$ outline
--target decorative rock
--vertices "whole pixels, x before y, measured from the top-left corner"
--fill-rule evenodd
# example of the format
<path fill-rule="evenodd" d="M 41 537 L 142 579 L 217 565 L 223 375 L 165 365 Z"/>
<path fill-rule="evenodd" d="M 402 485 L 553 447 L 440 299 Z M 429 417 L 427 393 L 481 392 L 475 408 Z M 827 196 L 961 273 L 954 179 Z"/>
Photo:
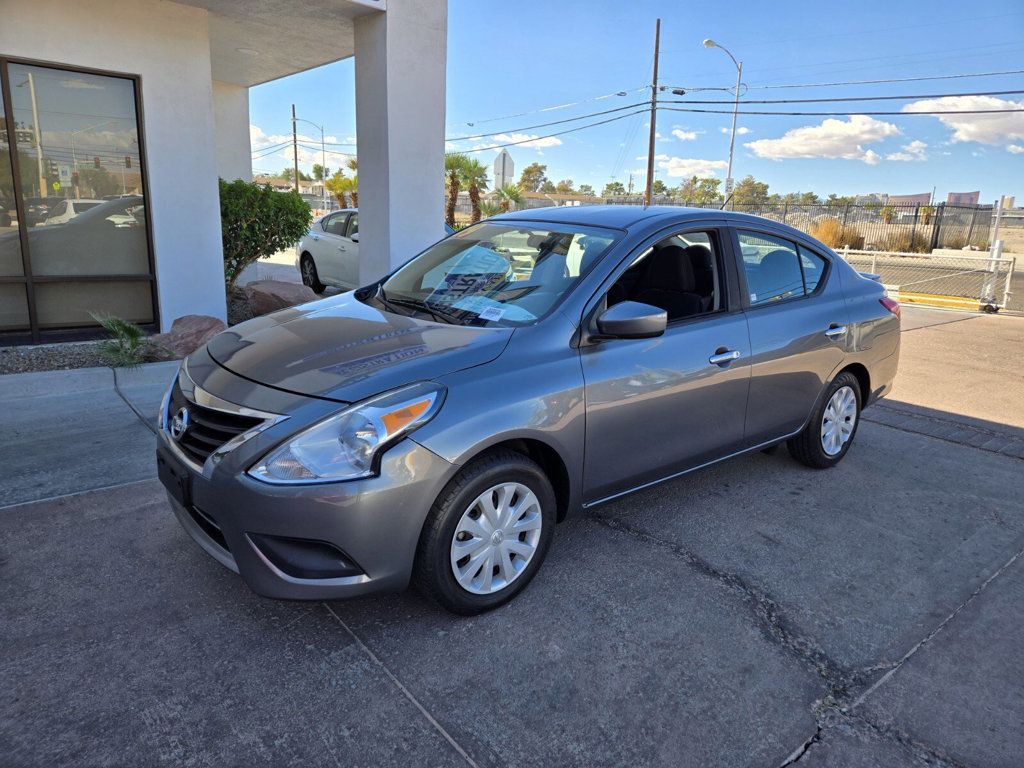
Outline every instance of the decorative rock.
<path fill-rule="evenodd" d="M 174 359 L 184 357 L 209 341 L 212 337 L 226 329 L 225 323 L 215 317 L 200 315 L 186 315 L 176 319 L 168 332 L 151 336 L 148 340 L 152 349 L 152 358 L 159 360 Z"/>
<path fill-rule="evenodd" d="M 259 316 L 285 308 L 317 300 L 319 298 L 312 289 L 302 284 L 271 280 L 266 280 L 249 283 L 242 287 L 248 298 L 251 309 L 254 316 Z"/>

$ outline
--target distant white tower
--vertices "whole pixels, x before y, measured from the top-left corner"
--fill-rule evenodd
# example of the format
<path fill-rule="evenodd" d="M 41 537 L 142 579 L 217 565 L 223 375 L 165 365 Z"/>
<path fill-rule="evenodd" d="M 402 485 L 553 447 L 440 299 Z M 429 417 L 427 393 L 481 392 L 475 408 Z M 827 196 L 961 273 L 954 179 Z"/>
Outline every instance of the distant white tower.
<path fill-rule="evenodd" d="M 497 190 L 508 184 L 514 184 L 514 165 L 512 159 L 506 149 L 502 149 L 500 153 L 497 157 L 494 164 L 494 184 L 493 189 Z"/>

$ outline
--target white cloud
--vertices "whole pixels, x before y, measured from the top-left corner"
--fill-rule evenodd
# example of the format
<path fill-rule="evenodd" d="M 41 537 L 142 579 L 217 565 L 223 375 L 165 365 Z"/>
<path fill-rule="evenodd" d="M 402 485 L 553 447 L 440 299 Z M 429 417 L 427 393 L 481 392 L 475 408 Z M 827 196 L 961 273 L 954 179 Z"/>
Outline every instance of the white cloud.
<path fill-rule="evenodd" d="M 1014 154 L 1024 154 L 1024 146 L 1013 144 L 1007 146 L 1008 151 Z"/>
<path fill-rule="evenodd" d="M 953 131 L 952 142 L 976 142 L 992 145 L 1015 139 L 1024 139 L 1024 112 L 1007 112 L 1003 113 L 953 114 L 936 115 L 942 124 Z M 1024 109 L 1024 101 L 1013 101 L 987 96 L 954 96 L 917 101 L 902 107 L 902 112 L 922 112 L 956 110 Z"/>
<path fill-rule="evenodd" d="M 519 147 L 538 149 L 547 148 L 562 145 L 562 140 L 554 136 L 542 137 L 536 134 L 516 133 L 507 134 L 503 133 L 491 137 L 491 141 L 484 144 L 475 145 L 472 149 L 494 149 L 497 145 L 514 144 Z"/>
<path fill-rule="evenodd" d="M 253 159 L 254 164 L 264 168 L 272 168 L 277 161 L 282 160 L 289 166 L 293 163 L 292 134 L 268 134 L 255 124 L 249 124 L 252 153 L 263 155 Z M 315 137 L 300 133 L 297 137 L 299 144 L 298 149 L 299 165 L 306 167 L 324 162 L 320 144 L 321 140 L 319 134 Z M 336 169 L 342 166 L 348 158 L 355 156 L 355 137 L 345 137 L 344 143 L 351 146 L 352 152 L 348 154 L 338 154 L 338 145 L 341 141 L 336 135 L 324 135 L 324 141 L 327 145 L 326 164 L 329 168 Z M 287 143 L 280 150 L 261 153 L 262 151 L 283 143 Z"/>
<path fill-rule="evenodd" d="M 657 159 L 657 167 L 666 172 L 669 177 L 688 178 L 692 176 L 707 177 L 716 175 L 717 171 L 727 167 L 728 163 L 723 160 L 714 160 L 673 157 L 662 159 Z"/>
<path fill-rule="evenodd" d="M 871 165 L 877 164 L 881 157 L 872 150 L 864 150 L 863 144 L 881 141 L 885 138 L 901 134 L 899 128 L 895 125 L 866 116 L 856 115 L 846 120 L 828 118 L 819 125 L 805 126 L 789 130 L 781 138 L 757 140 L 743 144 L 758 157 L 779 160 L 787 158 L 821 158 L 859 160 Z"/>
<path fill-rule="evenodd" d="M 892 161 L 910 162 L 913 161 L 922 161 L 927 159 L 927 155 L 926 150 L 928 145 L 924 142 L 919 140 L 915 140 L 903 146 L 902 151 L 891 153 L 886 155 L 886 159 Z"/>
<path fill-rule="evenodd" d="M 655 161 L 666 161 L 669 159 L 669 155 L 662 153 L 654 156 Z M 647 155 L 642 155 L 635 158 L 636 160 L 640 160 L 647 161 Z"/>
<path fill-rule="evenodd" d="M 751 132 L 749 128 L 740 126 L 736 130 L 737 135 L 745 135 Z M 732 131 L 730 127 L 720 127 L 719 130 L 722 134 L 728 134 Z"/>
<path fill-rule="evenodd" d="M 682 141 L 696 140 L 698 134 L 694 131 L 687 131 L 680 128 L 674 128 L 671 132 L 673 136 Z"/>

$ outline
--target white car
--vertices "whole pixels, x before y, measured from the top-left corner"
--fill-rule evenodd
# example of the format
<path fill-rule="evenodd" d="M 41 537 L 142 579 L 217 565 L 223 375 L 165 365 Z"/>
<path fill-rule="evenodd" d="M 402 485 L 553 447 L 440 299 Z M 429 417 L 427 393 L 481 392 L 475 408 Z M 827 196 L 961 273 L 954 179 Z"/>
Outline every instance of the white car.
<path fill-rule="evenodd" d="M 303 283 L 320 295 L 328 285 L 348 290 L 358 287 L 359 261 L 359 248 L 358 211 L 354 209 L 345 209 L 329 213 L 315 220 L 307 233 L 299 242 L 296 248 L 296 265 L 300 271 Z"/>
<path fill-rule="evenodd" d="M 81 213 L 103 203 L 103 200 L 93 199 L 67 199 L 59 202 L 51 208 L 49 214 L 43 223 L 46 225 L 65 224 Z"/>

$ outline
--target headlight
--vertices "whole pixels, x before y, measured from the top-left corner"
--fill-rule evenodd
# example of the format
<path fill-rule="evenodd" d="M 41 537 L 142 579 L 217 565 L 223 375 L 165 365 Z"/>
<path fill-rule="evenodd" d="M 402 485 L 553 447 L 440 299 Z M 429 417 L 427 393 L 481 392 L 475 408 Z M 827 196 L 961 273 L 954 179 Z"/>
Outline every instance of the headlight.
<path fill-rule="evenodd" d="M 437 383 L 423 382 L 391 391 L 354 405 L 302 432 L 267 455 L 248 471 L 250 475 L 265 482 L 279 484 L 349 480 L 375 475 L 377 458 L 386 448 L 432 418 L 440 408 L 447 390 Z"/>

